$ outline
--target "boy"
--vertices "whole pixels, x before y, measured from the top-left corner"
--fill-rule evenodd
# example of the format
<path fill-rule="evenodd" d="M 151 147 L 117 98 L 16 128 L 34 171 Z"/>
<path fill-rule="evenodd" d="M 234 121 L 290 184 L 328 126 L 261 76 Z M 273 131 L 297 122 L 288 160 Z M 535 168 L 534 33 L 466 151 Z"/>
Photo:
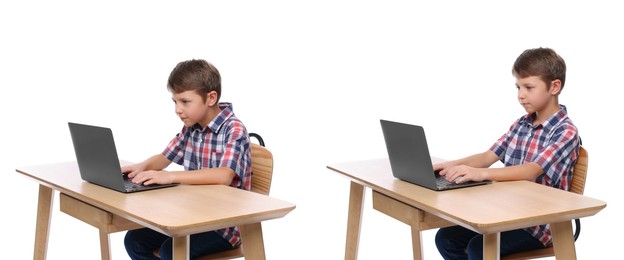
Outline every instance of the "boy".
<path fill-rule="evenodd" d="M 170 183 L 191 184 L 221 184 L 247 190 L 251 188 L 251 155 L 249 138 L 245 126 L 234 114 L 230 103 L 218 103 L 221 96 L 221 81 L 219 72 L 213 65 L 203 60 L 188 60 L 177 64 L 169 76 L 167 87 L 172 94 L 172 99 L 175 105 L 175 111 L 184 124 L 180 133 L 175 136 L 163 152 L 155 155 L 140 163 L 123 167 L 122 171 L 136 183 L 151 184 L 166 184 Z M 160 259 L 154 255 L 154 250 L 160 248 L 159 254 L 162 259 L 172 259 L 172 241 L 170 237 L 147 228 L 127 231 L 124 243 L 129 256 L 133 259 Z M 190 235 L 190 259 L 200 256 L 233 248 L 240 244 L 240 233 L 237 226 L 198 234 Z M 170 172 L 164 170 L 172 161 L 184 166 L 184 171 Z"/>
<path fill-rule="evenodd" d="M 464 158 L 433 165 L 435 170 L 440 170 L 440 174 L 455 182 L 490 180 L 496 181 L 529 180 L 545 185 L 569 191 L 574 163 L 577 159 L 580 141 L 577 129 L 567 115 L 566 107 L 559 104 L 558 99 L 565 82 L 566 66 L 564 60 L 551 49 L 547 48 L 526 49 L 516 60 L 511 71 L 516 80 L 518 100 L 527 113 L 514 122 L 508 131 L 486 151 Z M 438 229 L 435 240 L 436 246 L 444 259 L 483 259 L 483 237 L 479 234 L 459 226 Z M 500 250 L 501 256 L 523 251 L 547 247 L 552 243 L 549 226 L 541 225 L 500 233 Z M 505 168 L 487 168 L 498 160 L 503 161 Z"/>

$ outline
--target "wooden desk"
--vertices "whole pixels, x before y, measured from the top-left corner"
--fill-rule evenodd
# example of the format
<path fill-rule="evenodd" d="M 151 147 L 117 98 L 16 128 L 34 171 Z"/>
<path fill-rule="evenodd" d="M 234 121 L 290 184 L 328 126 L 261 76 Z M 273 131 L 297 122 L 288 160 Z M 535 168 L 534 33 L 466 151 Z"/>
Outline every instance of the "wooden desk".
<path fill-rule="evenodd" d="M 189 235 L 202 232 L 234 226 L 241 226 L 241 237 L 245 242 L 244 250 L 247 259 L 265 259 L 261 225 L 261 221 L 283 217 L 295 208 L 294 204 L 276 199 L 256 193 L 221 185 L 185 185 L 148 191 L 125 194 L 85 182 L 79 176 L 78 166 L 75 162 L 24 167 L 15 170 L 39 182 L 39 194 L 34 259 L 45 259 L 46 254 L 54 191 L 61 192 L 61 210 L 99 228 L 101 236 L 107 234 L 103 242 L 108 246 L 108 233 L 140 227 L 144 226 L 173 237 L 174 259 L 188 259 Z M 102 252 L 102 258 L 107 258 L 107 252 Z"/>
<path fill-rule="evenodd" d="M 576 255 L 570 220 L 594 215 L 607 206 L 605 202 L 573 193 L 564 191 L 527 181 L 497 182 L 487 185 L 444 191 L 434 191 L 393 178 L 388 159 L 381 159 L 342 163 L 328 166 L 328 168 L 345 176 L 351 180 L 345 259 L 356 259 L 357 255 L 365 187 L 373 189 L 373 208 L 411 226 L 412 234 L 414 259 L 422 259 L 421 231 L 452 225 L 460 225 L 484 235 L 484 259 L 499 259 L 500 232 L 515 229 L 549 223 L 551 227 L 554 247 L 557 259 L 576 259 Z"/>

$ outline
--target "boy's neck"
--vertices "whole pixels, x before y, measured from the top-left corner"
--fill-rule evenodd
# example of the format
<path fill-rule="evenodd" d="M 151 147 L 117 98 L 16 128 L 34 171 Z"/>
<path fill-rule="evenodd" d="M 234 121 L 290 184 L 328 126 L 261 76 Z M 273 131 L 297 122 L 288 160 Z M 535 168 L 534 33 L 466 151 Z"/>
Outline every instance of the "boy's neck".
<path fill-rule="evenodd" d="M 535 112 L 535 118 L 533 122 L 533 125 L 538 125 L 543 123 L 553 115 L 559 111 L 560 109 L 558 102 L 554 102 L 554 103 L 548 106 L 542 110 L 538 111 Z"/>
<path fill-rule="evenodd" d="M 221 109 L 218 103 L 208 109 L 204 118 L 200 124 L 203 127 L 201 128 L 205 128 L 211 121 L 213 121 L 216 117 L 221 111 Z"/>

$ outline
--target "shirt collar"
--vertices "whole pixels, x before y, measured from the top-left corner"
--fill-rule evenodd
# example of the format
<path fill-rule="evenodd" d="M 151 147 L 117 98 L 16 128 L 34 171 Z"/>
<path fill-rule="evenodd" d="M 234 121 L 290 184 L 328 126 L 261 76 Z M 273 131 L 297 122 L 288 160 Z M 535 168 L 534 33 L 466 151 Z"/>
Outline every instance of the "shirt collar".
<path fill-rule="evenodd" d="M 233 111 L 233 107 L 231 103 L 226 102 L 222 102 L 218 104 L 221 111 L 215 117 L 207 126 L 203 131 L 205 131 L 209 129 L 214 133 L 218 133 L 222 126 L 227 120 L 228 119 L 234 115 Z"/>
<path fill-rule="evenodd" d="M 546 132 L 550 131 L 550 129 L 557 125 L 560 122 L 567 118 L 567 108 L 563 105 L 559 105 L 560 109 L 559 111 L 554 114 L 542 123 L 538 125 L 533 126 L 533 122 L 536 116 L 536 113 L 528 114 L 523 118 L 523 122 L 529 126 L 534 128 L 543 127 Z"/>

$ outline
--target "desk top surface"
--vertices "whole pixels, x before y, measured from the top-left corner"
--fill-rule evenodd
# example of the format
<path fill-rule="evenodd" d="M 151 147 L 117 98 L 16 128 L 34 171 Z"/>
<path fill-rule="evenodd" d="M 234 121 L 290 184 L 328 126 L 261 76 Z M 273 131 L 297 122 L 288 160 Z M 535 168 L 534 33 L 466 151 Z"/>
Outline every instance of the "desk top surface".
<path fill-rule="evenodd" d="M 180 185 L 173 187 L 130 193 L 123 193 L 86 182 L 81 179 L 76 162 L 20 167 L 16 171 L 36 180 L 41 184 L 112 213 L 172 236 L 191 234 L 233 226 L 255 223 L 266 220 L 283 217 L 295 208 L 294 204 L 249 191 L 242 190 L 222 185 Z"/>
<path fill-rule="evenodd" d="M 397 179 L 392 175 L 388 158 L 334 164 L 327 167 L 344 175 L 353 181 L 410 205 L 481 233 L 497 232 L 524 227 L 557 222 L 594 215 L 606 206 L 606 202 L 527 181 L 495 182 L 491 184 L 443 191 L 435 191 Z"/>

